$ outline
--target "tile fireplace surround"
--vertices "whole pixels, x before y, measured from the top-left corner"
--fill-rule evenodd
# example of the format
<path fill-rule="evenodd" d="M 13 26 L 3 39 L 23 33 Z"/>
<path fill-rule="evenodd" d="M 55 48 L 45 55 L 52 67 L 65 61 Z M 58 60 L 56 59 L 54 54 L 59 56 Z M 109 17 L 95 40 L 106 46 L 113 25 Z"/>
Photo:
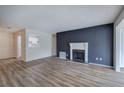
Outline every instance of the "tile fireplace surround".
<path fill-rule="evenodd" d="M 84 63 L 88 63 L 88 43 L 86 42 L 84 43 L 69 43 L 70 47 L 70 60 L 73 60 L 73 49 L 76 49 L 85 50 L 85 59 L 84 57 L 85 61 Z"/>

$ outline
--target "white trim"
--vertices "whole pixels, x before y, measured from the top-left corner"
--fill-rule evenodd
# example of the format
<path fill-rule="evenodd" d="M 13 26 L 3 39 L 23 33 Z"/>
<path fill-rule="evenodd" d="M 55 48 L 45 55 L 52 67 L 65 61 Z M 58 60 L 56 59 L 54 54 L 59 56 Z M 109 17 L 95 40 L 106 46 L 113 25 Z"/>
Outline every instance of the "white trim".
<path fill-rule="evenodd" d="M 85 65 L 90 65 L 90 64 L 103 67 L 112 68 L 114 67 L 112 66 L 105 65 L 94 63 L 88 63 Z M 71 62 L 77 64 L 86 64 L 84 63 L 77 62 L 70 60 L 66 60 L 66 62 Z"/>
<path fill-rule="evenodd" d="M 86 64 L 84 65 L 90 65 L 90 64 L 98 66 L 110 68 L 115 68 L 112 66 L 105 65 L 94 63 L 86 63 L 88 64 L 77 62 L 71 60 L 67 60 L 61 59 L 64 60 L 66 62 L 71 62 L 77 64 L 84 64 L 82 65 Z M 55 57 L 58 58 L 60 57 Z"/>
<path fill-rule="evenodd" d="M 95 63 L 90 63 L 88 64 L 93 64 L 94 65 L 106 67 L 113 68 L 113 66 L 104 65 Z"/>

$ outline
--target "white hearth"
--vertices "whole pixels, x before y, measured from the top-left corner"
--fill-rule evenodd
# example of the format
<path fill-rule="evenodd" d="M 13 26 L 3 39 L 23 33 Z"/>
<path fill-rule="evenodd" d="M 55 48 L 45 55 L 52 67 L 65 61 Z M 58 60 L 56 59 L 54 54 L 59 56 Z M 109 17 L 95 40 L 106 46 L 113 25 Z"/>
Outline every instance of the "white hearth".
<path fill-rule="evenodd" d="M 84 43 L 70 43 L 70 59 L 73 60 L 73 51 L 72 53 L 73 49 L 75 49 L 85 50 L 85 62 L 83 63 L 88 63 L 88 43 L 86 42 Z"/>

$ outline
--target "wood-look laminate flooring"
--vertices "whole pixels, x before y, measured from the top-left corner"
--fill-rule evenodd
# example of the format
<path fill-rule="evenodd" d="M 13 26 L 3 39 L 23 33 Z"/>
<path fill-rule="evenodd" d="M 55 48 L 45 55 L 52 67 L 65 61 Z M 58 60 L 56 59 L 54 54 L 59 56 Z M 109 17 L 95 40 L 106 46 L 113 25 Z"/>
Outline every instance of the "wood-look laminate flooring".
<path fill-rule="evenodd" d="M 89 64 L 77 63 L 69 61 L 65 61 L 58 58 L 52 57 L 49 58 L 41 59 L 30 62 L 24 63 L 26 62 L 20 62 L 15 59 L 1 60 L 0 61 L 0 86 L 3 87 L 108 87 L 106 86 L 112 87 L 116 86 L 118 87 L 120 86 L 124 86 L 124 73 L 122 73 L 116 72 L 110 68 L 107 68 L 93 65 Z"/>

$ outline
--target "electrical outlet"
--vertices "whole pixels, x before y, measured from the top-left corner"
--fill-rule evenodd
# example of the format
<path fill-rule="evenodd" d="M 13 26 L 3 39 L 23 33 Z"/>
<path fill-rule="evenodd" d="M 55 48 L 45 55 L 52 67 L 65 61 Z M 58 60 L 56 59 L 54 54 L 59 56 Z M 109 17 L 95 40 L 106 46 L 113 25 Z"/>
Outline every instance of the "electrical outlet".
<path fill-rule="evenodd" d="M 101 61 L 104 59 L 100 58 L 100 62 Z"/>
<path fill-rule="evenodd" d="M 96 60 L 98 60 L 98 57 L 96 57 Z"/>

